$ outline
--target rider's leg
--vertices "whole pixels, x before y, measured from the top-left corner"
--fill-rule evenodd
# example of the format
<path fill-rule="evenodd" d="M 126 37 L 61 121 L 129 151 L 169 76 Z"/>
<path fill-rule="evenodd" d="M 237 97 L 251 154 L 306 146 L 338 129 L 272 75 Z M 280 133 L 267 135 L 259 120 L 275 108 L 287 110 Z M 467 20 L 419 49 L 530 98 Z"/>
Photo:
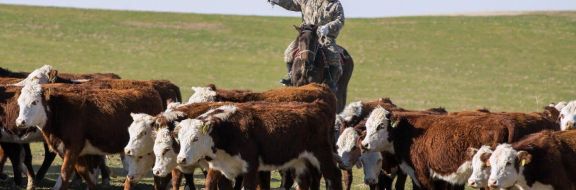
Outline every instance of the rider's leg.
<path fill-rule="evenodd" d="M 329 68 L 330 75 L 329 82 L 330 88 L 334 91 L 338 90 L 337 89 L 337 82 L 338 82 L 343 71 L 342 70 L 341 59 L 339 50 L 335 43 L 331 43 L 327 45 L 327 47 L 326 56 Z"/>
<path fill-rule="evenodd" d="M 283 78 L 281 79 L 280 83 L 285 84 L 283 85 L 288 85 L 292 82 L 290 81 L 291 75 L 291 70 L 294 57 L 293 57 L 296 46 L 294 41 L 292 41 L 287 48 L 284 53 L 284 59 L 287 69 L 287 75 Z"/>

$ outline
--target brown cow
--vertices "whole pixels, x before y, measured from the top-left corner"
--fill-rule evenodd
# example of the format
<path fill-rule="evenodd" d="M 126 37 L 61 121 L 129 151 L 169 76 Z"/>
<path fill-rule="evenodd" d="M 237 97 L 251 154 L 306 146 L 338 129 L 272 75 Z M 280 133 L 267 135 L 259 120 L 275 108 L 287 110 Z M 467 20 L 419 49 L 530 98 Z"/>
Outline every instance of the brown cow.
<path fill-rule="evenodd" d="M 491 171 L 488 183 L 491 188 L 504 189 L 515 187 L 519 189 L 576 189 L 576 130 L 558 132 L 546 131 L 530 135 L 523 139 L 512 144 L 504 144 L 498 145 L 490 157 L 487 164 L 491 167 Z"/>
<path fill-rule="evenodd" d="M 447 114 L 446 110 L 443 108 L 432 108 L 425 111 L 419 111 L 407 110 L 397 106 L 388 98 L 381 98 L 373 101 L 365 102 L 359 101 L 353 102 L 346 106 L 342 112 L 336 116 L 336 128 L 338 131 L 338 153 L 341 158 L 340 166 L 344 171 L 345 169 L 344 176 L 346 188 L 349 190 L 351 187 L 353 177 L 352 172 L 353 165 L 357 163 L 361 155 L 361 151 L 359 147 L 359 139 L 362 139 L 360 134 L 363 134 L 365 130 L 365 123 L 368 116 L 376 107 L 381 106 L 393 112 L 417 112 L 425 114 Z M 389 174 L 396 173 L 399 175 L 393 175 L 381 176 L 380 179 L 385 178 L 384 180 L 378 180 L 380 187 L 391 187 L 392 184 L 386 182 L 392 182 L 393 178 L 391 179 L 387 176 L 398 176 L 395 187 L 398 189 L 403 189 L 406 175 L 400 172 L 392 172 L 397 170 L 396 160 L 390 160 L 390 156 L 385 155 L 382 159 L 384 170 Z M 355 130 L 349 130 L 343 138 L 342 134 L 348 127 L 353 127 Z M 373 187 L 375 184 L 368 184 Z M 368 180 L 372 182 L 376 180 Z"/>
<path fill-rule="evenodd" d="M 371 114 L 367 122 L 367 136 L 362 143 L 364 148 L 371 151 L 382 151 L 393 152 L 400 162 L 401 169 L 411 176 L 419 187 L 426 189 L 440 188 L 447 183 L 461 189 L 466 182 L 471 173 L 470 163 L 466 153 L 467 147 L 479 147 L 483 145 L 490 145 L 494 146 L 499 143 L 512 141 L 530 133 L 548 129 L 554 129 L 558 128 L 555 122 L 541 116 L 526 114 L 519 116 L 512 114 L 497 113 L 493 114 L 488 113 L 472 114 L 463 116 L 453 115 L 441 115 L 415 114 L 408 112 L 390 113 L 383 108 L 377 108 Z"/>
<path fill-rule="evenodd" d="M 26 127 L 37 127 L 41 129 L 45 139 L 53 150 L 57 151 L 64 159 L 61 170 L 62 184 L 59 189 L 67 189 L 72 170 L 75 165 L 78 171 L 80 165 L 76 165 L 77 159 L 85 155 L 102 155 L 122 152 L 123 148 L 128 140 L 127 128 L 131 122 L 130 113 L 135 112 L 152 114 L 162 112 L 160 96 L 156 90 L 144 88 L 123 90 L 103 89 L 87 89 L 83 88 L 71 89 L 63 89 L 47 87 L 43 88 L 37 84 L 26 84 L 18 98 L 20 112 L 16 122 L 17 126 Z M 94 184 L 86 173 L 80 173 L 90 188 L 94 189 Z"/>
<path fill-rule="evenodd" d="M 233 179 L 239 175 L 244 175 L 243 185 L 245 189 L 255 189 L 257 184 L 257 172 L 281 169 L 294 168 L 299 180 L 299 187 L 306 189 L 308 187 L 307 178 L 301 178 L 303 173 L 320 171 L 325 178 L 327 189 L 342 189 L 341 182 L 341 175 L 335 164 L 333 138 L 334 130 L 332 126 L 335 114 L 333 107 L 322 100 L 311 103 L 301 103 L 297 102 L 285 103 L 272 103 L 268 102 L 227 105 L 209 111 L 195 119 L 188 119 L 181 122 L 178 137 L 183 145 L 178 156 L 178 163 L 182 165 L 196 164 L 201 159 L 206 158 L 211 167 L 222 172 L 229 179 Z M 311 165 L 314 169 L 308 170 Z"/>

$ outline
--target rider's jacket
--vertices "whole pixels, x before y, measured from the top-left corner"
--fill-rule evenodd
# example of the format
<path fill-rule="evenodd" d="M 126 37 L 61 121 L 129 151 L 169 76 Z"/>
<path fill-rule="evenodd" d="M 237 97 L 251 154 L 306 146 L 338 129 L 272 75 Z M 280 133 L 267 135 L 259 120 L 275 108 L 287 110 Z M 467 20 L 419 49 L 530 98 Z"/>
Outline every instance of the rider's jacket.
<path fill-rule="evenodd" d="M 298 11 L 302 12 L 303 24 L 313 24 L 319 26 L 327 25 L 329 28 L 328 38 L 329 37 L 334 39 L 337 38 L 340 30 L 343 27 L 345 18 L 344 17 L 344 12 L 341 3 L 337 0 L 279 0 L 278 5 L 288 10 L 294 11 Z"/>

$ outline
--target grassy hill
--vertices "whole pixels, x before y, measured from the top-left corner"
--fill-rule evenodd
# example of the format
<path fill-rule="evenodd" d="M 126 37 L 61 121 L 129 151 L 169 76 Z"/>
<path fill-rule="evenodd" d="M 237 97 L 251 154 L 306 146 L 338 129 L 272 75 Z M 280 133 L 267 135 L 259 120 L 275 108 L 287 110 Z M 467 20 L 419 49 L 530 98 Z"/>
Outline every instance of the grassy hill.
<path fill-rule="evenodd" d="M 447 17 L 408 17 L 373 19 L 348 19 L 338 42 L 349 50 L 356 62 L 356 66 L 349 88 L 349 101 L 374 99 L 380 97 L 390 97 L 399 105 L 406 108 L 415 109 L 443 106 L 452 111 L 475 109 L 484 107 L 498 111 L 540 111 L 543 106 L 551 102 L 576 99 L 576 90 L 573 85 L 576 79 L 576 12 L 552 12 L 548 13 L 533 13 L 516 16 Z M 282 62 L 282 54 L 287 44 L 297 36 L 292 26 L 300 23 L 300 18 L 209 15 L 68 9 L 0 5 L 0 66 L 19 71 L 28 71 L 48 63 L 63 72 L 114 72 L 127 79 L 168 79 L 179 85 L 186 99 L 191 93 L 190 87 L 213 83 L 223 88 L 233 88 L 262 90 L 279 87 L 278 79 L 285 74 L 285 67 Z M 356 183 L 361 186 L 361 173 L 357 173 Z"/>

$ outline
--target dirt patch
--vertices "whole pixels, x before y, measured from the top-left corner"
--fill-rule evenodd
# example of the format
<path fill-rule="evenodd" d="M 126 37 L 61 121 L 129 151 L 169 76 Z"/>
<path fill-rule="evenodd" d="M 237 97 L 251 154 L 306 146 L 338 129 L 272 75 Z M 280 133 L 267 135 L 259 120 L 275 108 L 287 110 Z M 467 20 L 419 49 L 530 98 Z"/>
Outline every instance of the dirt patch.
<path fill-rule="evenodd" d="M 130 21 L 123 24 L 134 27 L 147 28 L 171 29 L 182 30 L 216 30 L 223 29 L 224 25 L 220 23 L 195 23 L 189 22 L 191 23 L 185 22 L 168 23 L 158 22 L 144 22 L 134 21 Z"/>

